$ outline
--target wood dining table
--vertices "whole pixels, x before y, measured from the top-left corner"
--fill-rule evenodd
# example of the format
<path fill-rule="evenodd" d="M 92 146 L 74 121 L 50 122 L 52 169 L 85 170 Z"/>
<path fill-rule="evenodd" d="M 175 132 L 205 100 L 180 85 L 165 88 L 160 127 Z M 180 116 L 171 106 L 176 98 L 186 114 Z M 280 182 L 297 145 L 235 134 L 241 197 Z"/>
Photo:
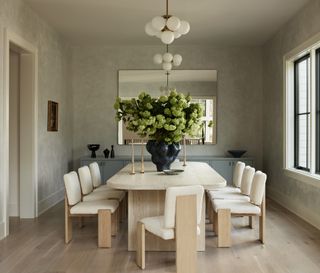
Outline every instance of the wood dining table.
<path fill-rule="evenodd" d="M 157 172 L 155 165 L 151 162 L 144 162 L 144 173 L 139 173 L 139 163 L 135 163 L 136 174 L 131 174 L 132 167 L 131 163 L 126 166 L 109 179 L 108 178 L 107 183 L 111 188 L 128 191 L 128 251 L 136 251 L 136 232 L 137 222 L 141 219 L 147 217 L 163 215 L 164 211 L 164 205 L 166 189 L 173 186 L 201 185 L 206 189 L 212 189 L 226 186 L 226 180 L 211 167 L 207 163 L 201 162 L 187 162 L 187 166 L 183 166 L 182 162 L 175 162 L 171 165 L 171 169 L 184 170 L 176 175 L 167 175 L 162 172 Z M 175 251 L 175 246 L 173 240 L 166 241 L 146 232 L 146 251 Z M 197 251 L 205 251 L 205 197 L 203 200 L 202 214 L 200 228 L 200 234 L 197 239 Z"/>

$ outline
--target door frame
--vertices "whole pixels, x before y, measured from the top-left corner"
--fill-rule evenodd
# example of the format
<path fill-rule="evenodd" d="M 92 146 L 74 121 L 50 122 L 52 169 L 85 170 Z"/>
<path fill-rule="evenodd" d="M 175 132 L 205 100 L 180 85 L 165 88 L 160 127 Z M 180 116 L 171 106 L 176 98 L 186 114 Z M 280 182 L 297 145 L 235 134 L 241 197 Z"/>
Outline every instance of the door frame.
<path fill-rule="evenodd" d="M 22 55 L 26 57 L 32 69 L 30 76 L 31 80 L 28 87 L 20 86 L 20 92 L 23 92 L 24 88 L 28 89 L 29 94 L 31 95 L 30 106 L 32 110 L 32 114 L 30 130 L 30 134 L 32 141 L 32 147 L 30 147 L 30 168 L 28 176 L 30 177 L 27 187 L 32 190 L 28 192 L 20 192 L 20 197 L 26 198 L 28 207 L 28 212 L 21 216 L 24 218 L 36 218 L 38 215 L 38 171 L 37 157 L 38 153 L 37 141 L 38 113 L 38 51 L 35 46 L 21 37 L 7 29 L 4 29 L 4 74 L 3 119 L 3 151 L 0 158 L 1 160 L 0 167 L 3 171 L 1 176 L 1 180 L 3 192 L 3 204 L 2 202 L 4 223 L 3 231 L 0 237 L 4 237 L 9 235 L 9 154 L 9 69 L 10 47 L 13 46 L 22 50 Z"/>

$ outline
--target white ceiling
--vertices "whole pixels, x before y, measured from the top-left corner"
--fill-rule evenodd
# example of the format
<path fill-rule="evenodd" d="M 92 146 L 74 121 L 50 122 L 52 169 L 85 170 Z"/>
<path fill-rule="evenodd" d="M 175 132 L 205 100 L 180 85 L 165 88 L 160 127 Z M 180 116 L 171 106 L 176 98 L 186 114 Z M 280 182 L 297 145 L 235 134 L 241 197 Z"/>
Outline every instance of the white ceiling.
<path fill-rule="evenodd" d="M 157 38 L 147 36 L 144 32 L 144 25 L 154 17 L 165 13 L 165 0 L 24 0 L 43 18 L 73 44 L 80 45 L 106 44 L 111 45 L 134 45 L 149 44 L 158 45 L 162 42 Z M 194 0 L 169 0 L 169 13 L 177 16 L 190 22 L 191 28 L 190 32 L 177 40 L 173 44 L 231 45 L 262 45 L 286 22 L 293 16 L 309 1 L 307 0 Z"/>

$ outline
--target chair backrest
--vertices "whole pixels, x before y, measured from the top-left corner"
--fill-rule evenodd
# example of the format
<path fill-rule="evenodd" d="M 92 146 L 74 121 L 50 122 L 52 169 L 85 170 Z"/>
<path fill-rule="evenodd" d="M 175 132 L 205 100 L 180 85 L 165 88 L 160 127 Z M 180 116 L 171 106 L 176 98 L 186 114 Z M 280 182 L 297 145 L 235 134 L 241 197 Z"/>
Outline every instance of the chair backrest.
<path fill-rule="evenodd" d="M 92 180 L 89 168 L 88 166 L 82 166 L 84 167 L 80 167 L 78 170 L 80 181 L 82 193 L 84 195 L 88 194 L 93 191 L 93 187 Z"/>
<path fill-rule="evenodd" d="M 241 189 L 241 193 L 249 196 L 250 194 L 252 182 L 255 173 L 255 169 L 253 167 L 247 166 L 246 166 L 243 172 L 240 189 Z"/>
<path fill-rule="evenodd" d="M 201 185 L 194 185 L 192 186 L 170 187 L 166 190 L 165 204 L 164 215 L 164 227 L 167 228 L 174 228 L 175 226 L 176 208 L 176 200 L 178 196 L 196 195 L 197 203 L 197 224 L 199 225 L 201 220 L 202 202 L 203 201 L 204 189 Z"/>
<path fill-rule="evenodd" d="M 66 191 L 67 198 L 68 200 L 68 204 L 72 206 L 76 204 L 81 201 L 81 191 L 80 184 L 77 173 L 73 171 L 69 173 L 64 175 L 64 183 Z"/>
<path fill-rule="evenodd" d="M 256 205 L 260 206 L 263 200 L 263 199 L 265 192 L 265 188 L 267 177 L 268 176 L 264 173 L 260 171 L 257 171 L 254 176 L 251 188 L 250 197 L 250 202 Z"/>
<path fill-rule="evenodd" d="M 94 162 L 90 164 L 89 167 L 91 175 L 93 186 L 95 188 L 99 187 L 102 183 L 101 179 L 101 175 L 99 166 L 97 162 Z"/>
<path fill-rule="evenodd" d="M 233 175 L 233 184 L 235 187 L 240 188 L 241 184 L 242 177 L 245 166 L 245 163 L 238 161 L 235 166 L 234 168 Z"/>

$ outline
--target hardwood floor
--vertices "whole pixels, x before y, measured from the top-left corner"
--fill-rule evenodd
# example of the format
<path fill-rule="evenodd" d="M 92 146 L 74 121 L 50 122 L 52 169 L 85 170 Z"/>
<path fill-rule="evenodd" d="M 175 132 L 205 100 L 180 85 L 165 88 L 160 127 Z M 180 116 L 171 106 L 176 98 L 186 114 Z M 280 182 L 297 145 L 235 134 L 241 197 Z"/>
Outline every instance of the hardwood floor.
<path fill-rule="evenodd" d="M 145 272 L 162 273 L 175 271 L 175 252 L 146 252 L 146 269 L 142 271 L 135 265 L 135 252 L 127 252 L 127 231 L 126 224 L 122 224 L 117 237 L 112 239 L 112 249 L 97 249 L 97 222 L 90 220 L 85 220 L 85 227 L 81 229 L 74 225 L 73 241 L 68 245 L 64 245 L 64 211 L 62 202 L 41 216 L 37 221 L 12 219 L 10 226 L 11 230 L 11 235 L 0 242 L 0 273 L 67 273 L 137 272 Z M 217 240 L 213 233 L 211 224 L 207 225 L 206 244 L 206 252 L 198 252 L 198 273 L 212 272 L 227 273 L 289 273 L 320 273 L 320 231 L 311 226 L 272 201 L 267 201 L 266 244 L 262 246 L 257 240 L 259 235 L 257 227 L 252 230 L 247 227 L 248 220 L 244 218 L 233 219 L 232 240 L 232 248 L 220 249 L 216 248 Z M 259 224 L 255 221 L 255 227 Z"/>

